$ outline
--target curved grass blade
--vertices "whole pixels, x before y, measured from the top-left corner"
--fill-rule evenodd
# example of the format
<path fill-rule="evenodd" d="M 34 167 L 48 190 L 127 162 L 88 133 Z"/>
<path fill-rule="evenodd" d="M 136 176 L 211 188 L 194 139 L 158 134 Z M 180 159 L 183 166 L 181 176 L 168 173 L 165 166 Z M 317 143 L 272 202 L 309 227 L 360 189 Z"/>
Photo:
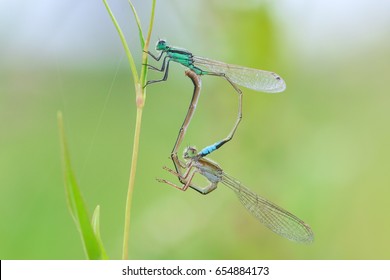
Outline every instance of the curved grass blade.
<path fill-rule="evenodd" d="M 92 227 L 89 217 L 86 205 L 84 201 L 79 187 L 76 181 L 76 179 L 72 170 L 69 153 L 66 141 L 65 133 L 63 124 L 62 113 L 58 112 L 57 116 L 60 138 L 61 151 L 62 153 L 63 169 L 65 188 L 67 201 L 70 213 L 75 222 L 80 233 L 84 249 L 88 259 L 108 259 L 100 240 L 96 235 Z"/>
<path fill-rule="evenodd" d="M 136 21 L 138 27 L 139 35 L 141 46 L 142 49 L 144 49 L 145 41 L 143 34 L 143 33 L 140 20 L 137 13 L 135 8 L 131 1 L 129 0 L 128 1 L 129 5 L 130 5 Z"/>
<path fill-rule="evenodd" d="M 127 42 L 123 33 L 118 23 L 109 6 L 106 0 L 103 0 L 103 2 L 117 31 L 120 38 L 125 51 L 126 55 L 127 56 L 131 71 L 133 75 L 134 83 L 137 84 L 139 83 L 139 78 L 133 56 L 128 46 Z"/>
<path fill-rule="evenodd" d="M 104 248 L 100 233 L 100 207 L 101 206 L 97 205 L 92 216 L 92 227 L 98 242 L 101 248 L 102 252 L 106 255 Z M 108 257 L 106 256 L 106 260 Z"/>

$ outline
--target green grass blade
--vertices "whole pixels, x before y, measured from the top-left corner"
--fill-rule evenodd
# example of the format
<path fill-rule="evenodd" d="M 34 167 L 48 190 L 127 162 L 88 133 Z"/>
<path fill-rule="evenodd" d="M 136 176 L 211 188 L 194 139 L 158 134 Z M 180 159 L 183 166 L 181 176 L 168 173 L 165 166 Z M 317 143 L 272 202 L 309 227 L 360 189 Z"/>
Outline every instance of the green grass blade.
<path fill-rule="evenodd" d="M 87 208 L 84 202 L 74 174 L 72 170 L 69 153 L 66 141 L 65 133 L 63 124 L 62 113 L 58 112 L 57 116 L 60 138 L 60 142 L 62 155 L 64 179 L 66 195 L 69 208 L 71 214 L 81 235 L 82 240 L 85 252 L 89 260 L 90 259 L 105 259 L 108 257 L 95 234 L 89 219 Z"/>
<path fill-rule="evenodd" d="M 153 29 L 154 21 L 155 10 L 156 0 L 153 0 L 152 3 L 151 14 L 150 19 L 148 32 L 144 47 L 143 48 L 142 62 L 141 75 L 140 82 L 143 87 L 146 84 L 147 74 L 148 54 L 146 53 L 149 49 L 151 34 Z"/>
<path fill-rule="evenodd" d="M 108 259 L 108 257 L 105 251 L 101 237 L 100 232 L 100 207 L 101 206 L 97 205 L 92 216 L 92 227 L 96 237 L 98 241 L 103 255 L 103 259 Z"/>
<path fill-rule="evenodd" d="M 123 33 L 107 2 L 105 1 L 107 0 L 103 0 L 105 6 L 118 33 L 125 51 L 126 55 L 128 59 L 132 74 L 133 74 L 134 83 L 137 84 L 139 83 L 139 78 L 133 56 L 128 46 L 127 42 Z"/>
<path fill-rule="evenodd" d="M 142 50 L 143 48 L 144 50 L 145 40 L 143 34 L 143 33 L 140 20 L 134 6 L 130 0 L 128 0 L 129 4 L 130 5 L 134 15 L 138 28 L 140 40 Z"/>
<path fill-rule="evenodd" d="M 92 216 L 92 226 L 94 231 L 97 238 L 100 239 L 100 207 L 101 206 L 97 205 Z"/>

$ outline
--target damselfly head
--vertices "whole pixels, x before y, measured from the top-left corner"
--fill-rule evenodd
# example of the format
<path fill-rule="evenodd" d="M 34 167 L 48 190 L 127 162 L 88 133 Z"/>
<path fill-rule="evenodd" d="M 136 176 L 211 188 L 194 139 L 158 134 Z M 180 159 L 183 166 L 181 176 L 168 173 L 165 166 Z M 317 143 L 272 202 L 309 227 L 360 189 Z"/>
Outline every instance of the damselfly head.
<path fill-rule="evenodd" d="M 167 44 L 166 40 L 162 39 L 159 39 L 156 45 L 156 50 L 158 51 L 162 51 L 167 49 Z"/>
<path fill-rule="evenodd" d="M 190 147 L 190 146 L 186 148 L 185 147 L 183 155 L 184 159 L 189 159 L 194 158 L 197 154 L 197 149 L 194 147 Z"/>

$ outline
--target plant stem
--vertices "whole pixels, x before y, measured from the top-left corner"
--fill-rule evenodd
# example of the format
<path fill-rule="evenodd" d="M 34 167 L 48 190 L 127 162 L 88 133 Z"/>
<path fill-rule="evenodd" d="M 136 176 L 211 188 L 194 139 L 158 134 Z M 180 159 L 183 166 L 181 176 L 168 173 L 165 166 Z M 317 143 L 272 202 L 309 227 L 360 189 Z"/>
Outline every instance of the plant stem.
<path fill-rule="evenodd" d="M 147 37 L 145 42 L 143 56 L 142 54 L 142 59 L 141 76 L 139 81 L 135 82 L 136 96 L 136 101 L 137 111 L 134 136 L 133 149 L 130 173 L 129 180 L 125 214 L 125 218 L 124 235 L 122 251 L 122 259 L 128 259 L 128 253 L 130 230 L 131 211 L 132 199 L 135 181 L 137 162 L 138 158 L 139 144 L 139 140 L 140 136 L 142 115 L 143 109 L 145 102 L 146 96 L 146 92 L 144 88 L 147 72 L 147 68 L 146 66 L 148 57 L 147 53 L 150 41 L 151 34 L 153 26 L 155 9 L 156 0 L 153 0 L 152 3 L 151 16 L 149 24 L 149 28 Z M 134 12 L 139 25 L 140 26 L 139 20 L 134 8 L 132 12 Z M 143 36 L 141 30 L 141 39 Z"/>
<path fill-rule="evenodd" d="M 126 202 L 125 216 L 124 235 L 122 253 L 122 259 L 128 259 L 128 251 L 130 227 L 131 209 L 133 194 L 136 172 L 138 156 L 142 116 L 143 109 L 145 102 L 146 96 L 144 87 L 147 74 L 147 60 L 148 56 L 147 53 L 153 26 L 155 9 L 156 0 L 152 0 L 151 16 L 149 24 L 149 28 L 147 38 L 145 42 L 139 18 L 137 13 L 133 5 L 130 0 L 129 3 L 134 14 L 138 26 L 141 44 L 143 48 L 141 75 L 141 79 L 139 77 L 132 54 L 129 48 L 123 33 L 119 25 L 110 9 L 106 0 L 103 1 L 117 31 L 121 40 L 127 56 L 134 81 L 136 97 L 136 102 L 137 110 L 134 135 L 133 148 L 127 195 Z"/>
<path fill-rule="evenodd" d="M 134 187 L 136 171 L 138 156 L 139 146 L 139 142 L 141 127 L 143 109 L 144 101 L 141 105 L 138 98 L 137 100 L 137 111 L 135 127 L 134 139 L 130 173 L 128 186 L 128 190 L 126 202 L 125 218 L 124 235 L 123 245 L 122 252 L 122 259 L 128 259 L 129 237 L 130 227 L 131 213 L 132 199 Z M 142 91 L 142 87 L 138 84 L 137 90 Z M 140 95 L 142 96 L 142 92 Z"/>

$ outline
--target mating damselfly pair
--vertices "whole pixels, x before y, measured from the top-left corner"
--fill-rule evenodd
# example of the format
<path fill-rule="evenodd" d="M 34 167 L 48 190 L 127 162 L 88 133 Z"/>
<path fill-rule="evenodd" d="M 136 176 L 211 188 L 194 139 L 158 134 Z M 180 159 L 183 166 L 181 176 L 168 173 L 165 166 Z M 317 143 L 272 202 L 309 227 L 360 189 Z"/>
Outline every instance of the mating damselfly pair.
<path fill-rule="evenodd" d="M 271 93 L 282 92 L 286 87 L 284 81 L 280 76 L 272 72 L 237 66 L 195 56 L 188 51 L 180 48 L 168 46 L 165 40 L 159 40 L 155 49 L 161 53 L 157 56 L 149 53 L 158 62 L 165 53 L 161 69 L 149 65 L 150 69 L 164 72 L 163 79 L 149 81 L 146 85 L 167 80 L 169 64 L 172 60 L 190 69 L 185 74 L 193 80 L 194 88 L 193 97 L 186 117 L 180 131 L 171 155 L 176 171 L 165 167 L 163 168 L 176 176 L 182 184 L 179 186 L 165 179 L 157 179 L 160 182 L 168 184 L 184 192 L 189 187 L 203 194 L 207 194 L 216 189 L 218 183 L 222 183 L 233 190 L 245 208 L 264 225 L 274 232 L 290 240 L 305 243 L 311 243 L 314 237 L 311 228 L 304 222 L 289 212 L 251 191 L 236 179 L 225 173 L 218 164 L 205 157 L 232 139 L 242 117 L 242 93 L 237 85 L 260 91 Z M 177 152 L 193 114 L 198 100 L 201 86 L 200 75 L 219 76 L 227 80 L 239 95 L 239 110 L 237 120 L 230 134 L 224 139 L 199 151 L 192 147 L 187 147 L 184 152 L 185 163 L 178 159 Z M 194 184 L 192 180 L 196 174 L 200 174 L 206 178 L 210 184 L 204 187 L 200 187 Z"/>

